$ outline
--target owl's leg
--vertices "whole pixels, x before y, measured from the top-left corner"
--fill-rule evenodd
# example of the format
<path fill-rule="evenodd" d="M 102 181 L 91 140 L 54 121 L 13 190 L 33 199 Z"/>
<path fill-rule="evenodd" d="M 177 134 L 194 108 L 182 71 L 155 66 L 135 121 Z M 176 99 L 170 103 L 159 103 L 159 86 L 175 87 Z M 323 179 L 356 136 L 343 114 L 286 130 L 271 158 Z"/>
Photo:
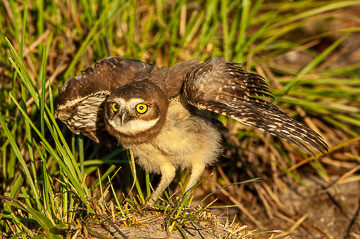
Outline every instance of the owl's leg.
<path fill-rule="evenodd" d="M 169 162 L 164 162 L 160 167 L 161 175 L 161 179 L 159 184 L 149 200 L 149 204 L 154 204 L 155 202 L 161 195 L 164 191 L 174 179 L 176 170 L 174 166 Z"/>
<path fill-rule="evenodd" d="M 185 190 L 185 192 L 187 192 L 194 186 L 195 186 L 198 181 L 198 180 L 202 174 L 205 168 L 205 164 L 203 161 L 196 159 L 194 161 L 194 158 L 191 167 L 192 167 L 191 172 L 190 178 Z"/>

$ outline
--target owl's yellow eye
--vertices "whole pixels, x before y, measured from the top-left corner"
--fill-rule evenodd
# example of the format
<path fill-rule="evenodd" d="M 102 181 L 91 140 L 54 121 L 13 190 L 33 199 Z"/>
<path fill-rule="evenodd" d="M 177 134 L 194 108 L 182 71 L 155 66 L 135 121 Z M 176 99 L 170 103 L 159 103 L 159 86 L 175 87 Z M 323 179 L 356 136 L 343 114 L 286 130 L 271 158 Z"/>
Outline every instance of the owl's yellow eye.
<path fill-rule="evenodd" d="M 119 104 L 115 103 L 112 103 L 112 108 L 113 112 L 117 112 L 118 111 L 120 107 Z"/>
<path fill-rule="evenodd" d="M 138 104 L 136 106 L 136 111 L 140 114 L 145 114 L 147 112 L 148 108 L 149 107 L 145 104 L 142 103 Z"/>

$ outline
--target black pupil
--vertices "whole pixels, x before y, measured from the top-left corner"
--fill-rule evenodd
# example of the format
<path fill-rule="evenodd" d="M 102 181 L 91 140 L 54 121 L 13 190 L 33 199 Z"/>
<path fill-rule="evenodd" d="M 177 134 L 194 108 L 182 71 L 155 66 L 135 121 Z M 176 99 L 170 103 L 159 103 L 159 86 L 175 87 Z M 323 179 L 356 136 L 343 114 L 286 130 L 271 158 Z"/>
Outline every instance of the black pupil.
<path fill-rule="evenodd" d="M 139 106 L 139 109 L 142 110 L 144 109 L 144 106 Z"/>
<path fill-rule="evenodd" d="M 119 107 L 118 103 L 117 105 L 116 103 L 114 107 L 116 108 L 114 109 L 116 109 L 120 108 Z"/>

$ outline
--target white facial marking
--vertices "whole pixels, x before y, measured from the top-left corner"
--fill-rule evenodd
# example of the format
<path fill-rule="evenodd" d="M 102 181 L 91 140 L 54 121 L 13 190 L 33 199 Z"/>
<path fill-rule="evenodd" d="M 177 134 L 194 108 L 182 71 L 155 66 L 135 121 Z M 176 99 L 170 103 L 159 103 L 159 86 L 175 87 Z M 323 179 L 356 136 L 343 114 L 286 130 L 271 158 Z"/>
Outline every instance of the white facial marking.
<path fill-rule="evenodd" d="M 128 135 L 134 135 L 140 132 L 143 132 L 153 127 L 159 120 L 159 118 L 155 118 L 157 119 L 147 121 L 143 120 L 135 119 L 128 122 L 122 125 L 120 121 L 118 120 L 110 120 L 109 123 L 115 130 L 123 134 Z"/>
<path fill-rule="evenodd" d="M 122 98 L 117 98 L 113 101 L 120 105 L 120 110 L 126 110 L 131 111 L 135 108 L 137 104 L 145 102 L 144 101 L 144 99 L 138 98 L 133 98 L 127 101 Z"/>
<path fill-rule="evenodd" d="M 144 100 L 140 98 L 132 98 L 134 99 L 130 99 L 129 101 L 126 101 L 127 108 L 129 109 L 133 109 L 135 108 L 137 104 L 145 102 L 144 101 Z"/>
<path fill-rule="evenodd" d="M 109 120 L 109 124 L 117 131 L 123 134 L 128 135 L 134 135 L 138 133 L 143 132 L 150 129 L 151 128 L 159 121 L 159 117 L 153 120 L 147 120 L 135 119 L 131 120 L 124 124 L 121 124 L 121 119 Z M 130 112 L 135 110 L 136 105 L 144 102 L 144 99 L 138 98 L 133 98 L 127 101 L 121 98 L 118 98 L 114 100 L 120 105 L 120 113 L 125 110 Z"/>

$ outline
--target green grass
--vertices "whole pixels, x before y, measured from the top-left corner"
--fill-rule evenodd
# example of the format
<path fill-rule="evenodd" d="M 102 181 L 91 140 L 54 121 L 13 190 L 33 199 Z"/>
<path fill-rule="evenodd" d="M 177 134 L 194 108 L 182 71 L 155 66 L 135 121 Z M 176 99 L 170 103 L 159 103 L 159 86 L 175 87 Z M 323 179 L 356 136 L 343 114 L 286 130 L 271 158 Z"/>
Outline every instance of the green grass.
<path fill-rule="evenodd" d="M 360 124 L 360 99 L 359 62 L 340 64 L 341 50 L 347 47 L 345 42 L 359 31 L 359 19 L 354 19 L 356 23 L 333 29 L 325 26 L 333 20 L 346 21 L 348 16 L 339 17 L 342 10 L 360 5 L 358 1 L 265 1 L 261 0 L 209 1 L 166 1 L 162 0 L 141 2 L 135 1 L 106 0 L 102 1 L 85 0 L 77 1 L 22 1 L 4 0 L 0 6 L 0 106 L 0 145 L 1 149 L 0 230 L 3 234 L 15 238 L 41 237 L 60 238 L 66 234 L 73 234 L 79 222 L 90 215 L 101 215 L 112 201 L 116 206 L 114 214 L 125 217 L 141 208 L 151 193 L 150 176 L 134 165 L 132 157 L 121 149 L 108 150 L 103 146 L 97 146 L 81 136 L 72 135 L 65 127 L 54 120 L 54 111 L 58 87 L 87 66 L 110 55 L 127 57 L 167 66 L 196 57 L 203 60 L 220 55 L 229 60 L 242 63 L 247 70 L 265 75 L 276 97 L 276 104 L 297 119 L 305 117 L 320 127 L 331 146 L 342 143 L 334 139 L 339 131 L 349 139 L 358 137 Z M 247 132 L 238 132 L 239 146 L 244 152 L 253 154 L 269 163 L 271 157 L 258 153 L 251 142 L 256 141 L 258 145 L 270 144 L 277 152 L 276 156 L 278 168 L 302 184 L 301 178 L 296 170 L 287 170 L 295 165 L 293 157 L 307 157 L 305 153 L 272 138 L 267 138 L 253 134 L 253 129 L 247 128 Z M 167 197 L 157 209 L 169 214 L 168 229 L 177 229 L 185 235 L 184 224 L 196 221 L 197 214 L 211 207 L 212 201 L 189 218 L 187 213 L 193 199 L 188 195 L 182 199 L 172 195 Z M 302 68 L 274 62 L 295 49 L 311 58 Z M 319 159 L 310 164 L 323 179 L 329 180 L 326 168 Z M 314 27 L 312 34 L 303 33 L 309 25 Z M 331 42 L 318 48 L 312 46 L 327 41 Z M 230 169 L 228 177 L 232 177 Z"/>

